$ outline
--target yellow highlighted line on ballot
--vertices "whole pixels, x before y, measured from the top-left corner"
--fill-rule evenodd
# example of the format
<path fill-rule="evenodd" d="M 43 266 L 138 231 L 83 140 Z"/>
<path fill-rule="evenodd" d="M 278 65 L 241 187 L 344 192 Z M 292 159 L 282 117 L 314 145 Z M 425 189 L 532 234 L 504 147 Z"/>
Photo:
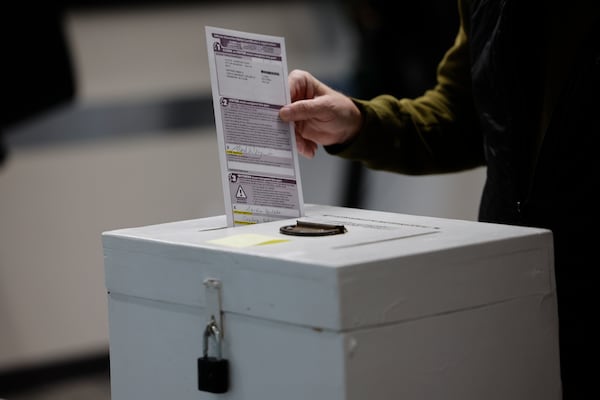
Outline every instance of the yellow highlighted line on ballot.
<path fill-rule="evenodd" d="M 255 222 L 251 222 L 245 221 L 234 220 L 234 224 L 236 224 L 251 225 L 256 224 Z"/>
<path fill-rule="evenodd" d="M 252 215 L 253 213 L 249 211 L 244 211 L 234 210 L 233 213 L 235 214 Z"/>
<path fill-rule="evenodd" d="M 243 153 L 239 151 L 226 150 L 226 154 L 233 155 L 243 155 Z"/>

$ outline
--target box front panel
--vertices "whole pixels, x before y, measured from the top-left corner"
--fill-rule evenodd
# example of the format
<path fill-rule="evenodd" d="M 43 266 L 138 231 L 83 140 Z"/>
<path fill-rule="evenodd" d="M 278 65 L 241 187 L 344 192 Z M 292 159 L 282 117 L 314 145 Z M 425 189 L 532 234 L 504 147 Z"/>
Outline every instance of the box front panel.
<path fill-rule="evenodd" d="M 112 400 L 153 400 L 176 399 L 180 400 L 221 399 L 302 400 L 309 399 L 345 400 L 343 336 L 337 333 L 254 318 L 242 315 L 226 313 L 223 321 L 224 335 L 223 356 L 229 360 L 231 368 L 231 384 L 229 392 L 221 395 L 198 391 L 197 359 L 202 356 L 202 336 L 207 319 L 203 308 L 149 300 L 112 293 L 109 298 L 110 347 Z"/>

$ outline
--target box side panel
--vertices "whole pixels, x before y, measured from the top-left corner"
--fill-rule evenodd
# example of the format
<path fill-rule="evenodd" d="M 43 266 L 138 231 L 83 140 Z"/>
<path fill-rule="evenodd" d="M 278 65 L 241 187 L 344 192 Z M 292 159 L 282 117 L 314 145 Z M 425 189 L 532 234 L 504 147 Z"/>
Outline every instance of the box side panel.
<path fill-rule="evenodd" d="M 347 373 L 348 400 L 361 400 L 367 398 L 376 398 L 380 400 L 412 400 L 433 399 L 456 400 L 557 400 L 561 398 L 556 308 L 554 295 L 542 296 L 530 296 L 488 306 L 349 333 L 346 339 L 348 356 Z"/>
<path fill-rule="evenodd" d="M 415 255 L 345 268 L 340 274 L 340 284 L 342 315 L 342 327 L 353 329 L 390 323 L 490 304 L 526 296 L 550 294 L 554 292 L 553 275 L 553 263 L 550 234 L 532 236 L 457 248 L 426 254 Z"/>
<path fill-rule="evenodd" d="M 323 331 L 253 318 L 247 316 L 228 313 L 224 315 L 224 337 L 223 356 L 229 360 L 231 368 L 231 384 L 229 393 L 218 395 L 197 391 L 197 359 L 202 356 L 202 335 L 207 319 L 203 308 L 172 304 L 110 293 L 109 298 L 110 353 L 112 400 L 160 400 L 169 399 L 186 400 L 217 399 L 231 400 L 246 399 L 277 400 L 281 399 L 298 400 L 314 399 L 341 400 L 345 398 L 343 378 L 344 368 L 343 335 L 329 331 Z"/>

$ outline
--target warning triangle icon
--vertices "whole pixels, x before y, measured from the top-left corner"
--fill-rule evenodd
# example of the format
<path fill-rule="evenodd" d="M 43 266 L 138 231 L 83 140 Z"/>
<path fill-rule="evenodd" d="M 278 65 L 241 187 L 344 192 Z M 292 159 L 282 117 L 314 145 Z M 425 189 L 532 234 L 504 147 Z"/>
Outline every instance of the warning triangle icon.
<path fill-rule="evenodd" d="M 247 196 L 241 185 L 239 185 L 235 197 L 238 199 L 247 199 Z"/>

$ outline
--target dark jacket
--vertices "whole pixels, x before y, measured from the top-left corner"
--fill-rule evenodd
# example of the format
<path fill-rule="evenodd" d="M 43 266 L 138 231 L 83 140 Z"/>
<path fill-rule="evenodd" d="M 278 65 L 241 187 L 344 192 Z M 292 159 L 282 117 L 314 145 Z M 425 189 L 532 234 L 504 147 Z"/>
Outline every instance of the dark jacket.
<path fill-rule="evenodd" d="M 483 165 L 487 167 L 487 177 L 480 205 L 480 221 L 543 227 L 553 230 L 561 339 L 561 365 L 566 398 L 577 398 L 574 393 L 585 388 L 586 370 L 582 361 L 591 338 L 592 293 L 591 266 L 598 264 L 593 238 L 600 223 L 598 216 L 600 180 L 600 171 L 597 153 L 600 140 L 600 11 L 600 2 L 593 0 L 567 2 L 532 0 L 463 1 L 459 1 L 461 24 L 455 44 L 447 53 L 438 67 L 438 85 L 418 99 L 398 99 L 385 95 L 367 101 L 355 100 L 364 115 L 362 131 L 351 143 L 327 147 L 329 152 L 365 163 L 368 167 L 410 174 L 440 173 L 457 171 Z"/>

